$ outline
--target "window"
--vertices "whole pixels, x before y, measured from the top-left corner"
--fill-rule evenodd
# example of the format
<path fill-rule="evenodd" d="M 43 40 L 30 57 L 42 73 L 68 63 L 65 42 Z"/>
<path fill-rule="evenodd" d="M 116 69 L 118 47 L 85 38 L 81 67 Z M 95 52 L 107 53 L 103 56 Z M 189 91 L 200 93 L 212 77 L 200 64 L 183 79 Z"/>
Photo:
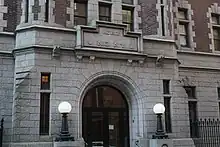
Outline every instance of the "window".
<path fill-rule="evenodd" d="M 161 0 L 161 26 L 162 32 L 162 36 L 165 36 L 165 18 L 164 14 L 166 14 L 164 12 L 165 8 L 164 10 L 165 5 L 164 4 L 164 0 Z"/>
<path fill-rule="evenodd" d="M 170 87 L 169 89 L 170 85 L 170 80 L 163 80 L 163 93 L 166 94 L 170 94 Z"/>
<path fill-rule="evenodd" d="M 122 0 L 122 3 L 127 4 L 133 5 L 131 4 L 133 4 L 133 0 Z"/>
<path fill-rule="evenodd" d="M 165 111 L 165 129 L 167 133 L 171 133 L 172 132 L 171 119 L 171 106 L 170 105 L 171 97 L 164 97 L 164 101 Z"/>
<path fill-rule="evenodd" d="M 193 86 L 187 86 L 185 87 L 184 87 L 188 97 L 188 99 L 196 99 L 196 93 L 195 95 L 196 91 L 195 93 L 195 87 Z"/>
<path fill-rule="evenodd" d="M 74 3 L 74 22 L 75 26 L 78 25 L 86 25 L 87 23 L 87 1 L 85 0 L 75 0 Z"/>
<path fill-rule="evenodd" d="M 191 137 L 197 137 L 198 133 L 198 127 L 196 122 L 197 120 L 197 106 L 196 91 L 196 87 L 194 86 L 187 86 L 185 87 L 184 87 L 188 97 L 188 101 L 189 115 L 190 127 L 190 131 Z"/>
<path fill-rule="evenodd" d="M 49 116 L 50 112 L 49 114 L 50 102 L 50 93 L 41 93 L 40 96 L 40 135 L 49 135 Z"/>
<path fill-rule="evenodd" d="M 197 101 L 189 101 L 188 103 L 189 111 L 189 115 L 190 127 L 190 131 L 191 137 L 197 137 L 197 132 L 198 134 L 197 128 L 198 127 L 194 125 L 197 123 L 195 123 L 197 119 Z"/>
<path fill-rule="evenodd" d="M 48 22 L 49 14 L 49 0 L 45 0 L 45 22 Z"/>
<path fill-rule="evenodd" d="M 217 90 L 218 100 L 220 100 L 220 87 L 218 87 Z"/>
<path fill-rule="evenodd" d="M 188 40 L 189 36 L 188 31 L 189 21 L 187 15 L 188 14 L 186 9 L 179 9 L 178 13 L 179 25 L 179 31 L 180 39 L 179 37 L 180 43 L 180 45 L 183 47 L 190 47 L 189 44 L 189 38 Z"/>
<path fill-rule="evenodd" d="M 29 9 L 29 0 L 24 1 L 26 2 L 25 7 L 25 23 L 29 22 L 28 21 Z"/>
<path fill-rule="evenodd" d="M 41 76 L 41 89 L 45 90 L 49 90 L 50 88 L 50 73 L 42 73 Z"/>
<path fill-rule="evenodd" d="M 217 51 L 220 51 L 220 15 L 214 14 L 212 14 L 212 18 L 213 32 L 214 45 L 214 49 Z"/>
<path fill-rule="evenodd" d="M 128 25 L 128 27 L 132 32 L 133 30 L 133 8 L 123 7 L 122 8 L 122 21 L 123 23 Z"/>
<path fill-rule="evenodd" d="M 106 21 L 111 21 L 111 5 L 110 4 L 100 3 L 99 4 L 99 20 Z"/>

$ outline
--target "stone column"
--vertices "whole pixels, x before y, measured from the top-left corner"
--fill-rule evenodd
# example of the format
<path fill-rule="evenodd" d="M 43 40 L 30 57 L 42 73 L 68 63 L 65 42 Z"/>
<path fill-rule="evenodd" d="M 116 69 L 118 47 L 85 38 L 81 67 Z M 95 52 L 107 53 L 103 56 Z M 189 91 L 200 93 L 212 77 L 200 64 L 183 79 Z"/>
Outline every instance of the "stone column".
<path fill-rule="evenodd" d="M 4 13 L 7 13 L 7 8 L 8 7 L 4 6 L 4 0 L 0 0 L 0 32 L 2 32 L 4 27 L 7 27 L 7 20 L 3 20 Z"/>

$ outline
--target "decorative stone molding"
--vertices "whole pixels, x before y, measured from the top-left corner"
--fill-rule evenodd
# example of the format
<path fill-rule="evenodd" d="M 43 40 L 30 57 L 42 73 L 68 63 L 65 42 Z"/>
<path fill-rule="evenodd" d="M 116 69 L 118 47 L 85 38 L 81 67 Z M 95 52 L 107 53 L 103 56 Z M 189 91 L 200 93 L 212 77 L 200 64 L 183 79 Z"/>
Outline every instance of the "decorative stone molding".
<path fill-rule="evenodd" d="M 60 53 L 61 53 L 60 49 L 62 49 L 58 46 L 55 46 L 53 49 L 52 56 L 55 57 L 60 57 Z"/>
<path fill-rule="evenodd" d="M 163 55 L 159 55 L 156 60 L 156 63 L 157 67 L 163 67 L 165 56 Z"/>
<path fill-rule="evenodd" d="M 213 52 L 215 51 L 214 48 L 214 44 L 213 31 L 212 26 L 213 28 L 212 23 L 212 14 L 216 14 L 220 15 L 220 5 L 217 3 L 213 3 L 208 9 L 207 16 L 209 21 L 208 22 L 208 27 L 210 31 L 208 35 L 209 38 L 211 43 L 209 45 L 210 50 Z"/>
<path fill-rule="evenodd" d="M 0 32 L 2 32 L 5 26 L 6 28 L 7 26 L 7 20 L 4 20 L 3 15 L 4 17 L 4 14 L 8 12 L 8 8 L 5 6 L 4 5 L 4 0 L 0 0 Z"/>
<path fill-rule="evenodd" d="M 93 62 L 95 60 L 95 56 L 90 56 L 89 59 L 90 62 Z"/>
<path fill-rule="evenodd" d="M 175 7 L 173 8 L 174 16 L 174 31 L 176 42 L 177 45 L 179 49 L 182 49 L 182 47 L 181 47 L 179 38 L 180 38 L 179 32 L 178 28 L 179 29 L 178 11 L 178 8 L 183 8 L 189 10 L 187 11 L 188 13 L 189 29 L 188 28 L 189 40 L 188 38 L 190 48 L 188 49 L 195 50 L 196 46 L 196 42 L 194 40 L 195 36 L 195 32 L 194 27 L 195 29 L 195 23 L 193 19 L 192 19 L 194 14 L 192 8 L 191 9 L 191 4 L 189 4 L 187 0 L 179 0 L 175 3 Z"/>
<path fill-rule="evenodd" d="M 84 56 L 77 55 L 76 57 L 77 61 L 81 61 L 83 57 Z"/>
<path fill-rule="evenodd" d="M 131 65 L 133 62 L 133 60 L 129 59 L 127 61 L 127 65 Z"/>

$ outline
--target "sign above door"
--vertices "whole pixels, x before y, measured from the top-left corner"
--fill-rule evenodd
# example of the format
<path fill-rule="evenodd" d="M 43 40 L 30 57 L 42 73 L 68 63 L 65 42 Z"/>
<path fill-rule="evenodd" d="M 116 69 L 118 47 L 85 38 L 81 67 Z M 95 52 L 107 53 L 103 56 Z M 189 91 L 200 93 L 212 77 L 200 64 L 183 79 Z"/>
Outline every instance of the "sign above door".
<path fill-rule="evenodd" d="M 97 21 L 96 26 L 97 27 L 85 26 L 78 26 L 77 31 L 77 42 L 76 49 L 85 49 L 83 48 L 90 49 L 97 49 L 120 50 L 128 51 L 137 52 L 141 51 L 141 41 L 142 41 L 140 33 L 128 32 L 127 30 L 127 26 L 123 24 L 116 24 L 104 22 Z"/>

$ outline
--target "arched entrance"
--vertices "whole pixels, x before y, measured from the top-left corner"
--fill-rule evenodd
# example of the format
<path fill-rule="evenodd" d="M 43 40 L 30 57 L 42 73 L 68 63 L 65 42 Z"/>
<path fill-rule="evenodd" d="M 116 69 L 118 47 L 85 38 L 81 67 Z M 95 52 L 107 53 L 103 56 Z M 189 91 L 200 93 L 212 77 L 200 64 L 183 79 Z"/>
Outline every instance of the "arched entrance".
<path fill-rule="evenodd" d="M 96 86 L 98 87 L 91 88 L 84 97 L 82 109 L 83 115 L 82 120 L 83 138 L 87 143 L 89 147 L 95 146 L 106 147 L 129 147 L 129 117 L 128 106 L 127 102 L 124 97 L 120 91 L 113 87 L 107 86 Z"/>

